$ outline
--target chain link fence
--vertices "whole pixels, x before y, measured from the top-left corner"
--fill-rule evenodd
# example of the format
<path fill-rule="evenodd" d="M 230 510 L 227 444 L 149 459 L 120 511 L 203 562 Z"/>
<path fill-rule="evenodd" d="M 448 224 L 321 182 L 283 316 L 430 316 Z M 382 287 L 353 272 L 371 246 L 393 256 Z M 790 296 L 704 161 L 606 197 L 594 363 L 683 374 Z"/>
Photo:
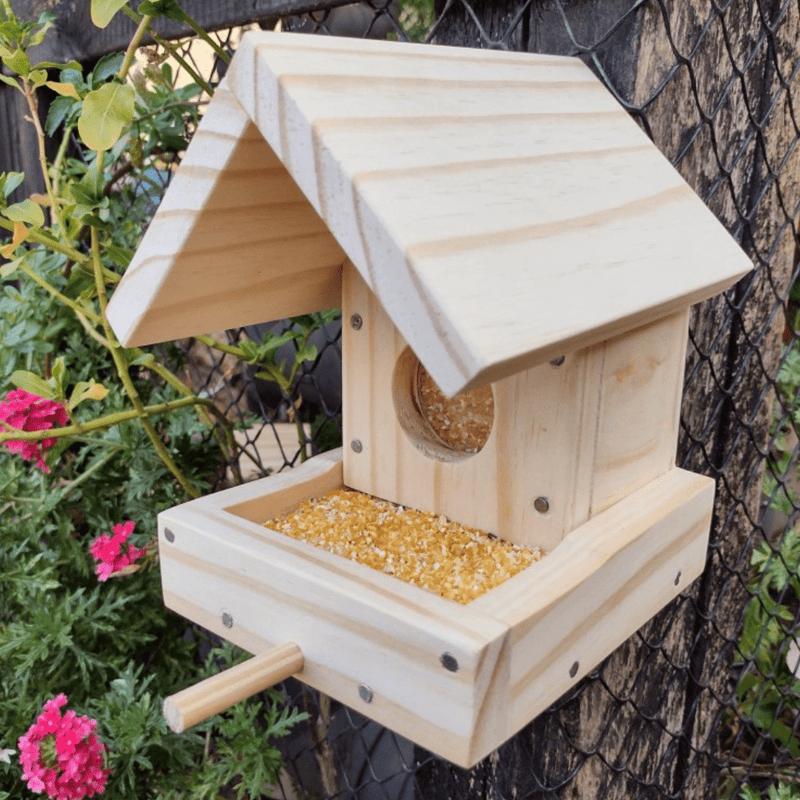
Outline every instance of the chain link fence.
<path fill-rule="evenodd" d="M 291 681 L 283 685 L 288 697 L 312 715 L 284 745 L 287 770 L 274 796 L 371 800 L 598 798 L 800 798 L 800 539 L 797 528 L 800 494 L 797 459 L 800 448 L 800 296 L 797 249 L 800 161 L 798 118 L 800 3 L 775 0 L 446 0 L 367 0 L 280 19 L 283 30 L 572 55 L 585 61 L 716 214 L 753 260 L 754 272 L 730 292 L 693 309 L 678 464 L 717 479 L 717 498 L 706 574 L 544 714 L 470 772 L 455 768 L 345 707 Z M 238 426 L 239 465 L 246 479 L 290 468 L 315 452 L 337 445 L 341 437 L 340 323 L 334 322 L 316 332 L 317 359 L 303 364 L 290 392 L 280 392 L 235 360 L 192 339 L 180 343 L 182 372 L 194 389 L 212 398 Z M 291 322 L 215 334 L 231 342 L 286 330 Z M 154 210 L 164 188 L 156 181 L 147 186 L 148 202 L 136 207 Z M 211 82 L 219 78 L 220 63 L 197 61 L 196 66 Z M 224 48 L 234 49 L 240 30 L 215 34 Z M 191 60 L 196 45 L 179 44 L 179 51 Z M 273 27 L 279 20 L 258 18 L 263 27 Z"/>

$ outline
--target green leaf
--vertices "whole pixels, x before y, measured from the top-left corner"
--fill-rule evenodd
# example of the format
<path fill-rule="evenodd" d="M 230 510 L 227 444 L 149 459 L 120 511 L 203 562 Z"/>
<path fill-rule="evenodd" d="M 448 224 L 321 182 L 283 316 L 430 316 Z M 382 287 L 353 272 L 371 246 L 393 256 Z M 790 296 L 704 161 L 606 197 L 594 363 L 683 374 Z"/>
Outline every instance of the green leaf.
<path fill-rule="evenodd" d="M 78 129 L 82 139 L 89 148 L 97 151 L 108 150 L 116 143 L 125 127 L 133 118 L 135 107 L 135 92 L 131 86 L 117 83 L 105 85 L 89 93 L 84 100 L 81 114 L 78 121 Z"/>
<path fill-rule="evenodd" d="M 24 260 L 24 256 L 15 259 L 7 263 L 0 266 L 0 278 L 6 279 L 12 275 L 16 269 Z"/>
<path fill-rule="evenodd" d="M 1 81 L 21 91 L 23 90 L 17 81 L 11 77 L 5 75 L 0 72 L 0 81 Z"/>
<path fill-rule="evenodd" d="M 75 86 L 71 83 L 67 82 L 46 81 L 46 86 L 60 95 L 76 99 L 80 99 L 80 97 Z"/>
<path fill-rule="evenodd" d="M 127 0 L 91 0 L 91 17 L 94 24 L 100 28 L 105 28 L 120 9 L 127 4 Z"/>
<path fill-rule="evenodd" d="M 313 343 L 306 343 L 302 348 L 297 351 L 296 358 L 297 362 L 312 362 L 318 357 L 318 349 Z"/>
<path fill-rule="evenodd" d="M 107 396 L 108 390 L 100 384 L 97 384 L 93 378 L 89 382 L 81 381 L 76 384 L 70 397 L 68 405 L 70 411 L 86 399 L 97 400 L 102 400 Z"/>
<path fill-rule="evenodd" d="M 66 63 L 61 63 L 45 61 L 37 63 L 34 67 L 41 69 L 48 69 L 71 70 L 80 72 L 82 68 L 79 62 L 75 61 L 71 61 Z"/>
<path fill-rule="evenodd" d="M 71 96 L 60 96 L 55 98 L 49 107 L 45 125 L 45 130 L 48 136 L 52 136 L 71 111 L 78 104 Z"/>
<path fill-rule="evenodd" d="M 83 215 L 82 222 L 84 224 L 102 231 L 110 232 L 114 229 L 112 224 L 103 220 L 99 216 L 92 214 Z"/>
<path fill-rule="evenodd" d="M 30 72 L 28 77 L 34 88 L 39 88 L 47 82 L 47 74 L 46 70 L 42 69 L 37 69 Z"/>
<path fill-rule="evenodd" d="M 99 204 L 100 200 L 92 188 L 82 181 L 81 183 L 74 183 L 69 186 L 68 195 L 69 199 L 79 204 L 93 208 Z"/>
<path fill-rule="evenodd" d="M 21 370 L 12 373 L 10 377 L 11 383 L 29 393 L 47 399 L 55 399 L 55 394 L 52 385 L 33 373 Z"/>
<path fill-rule="evenodd" d="M 155 363 L 155 359 L 152 353 L 143 353 L 132 359 L 129 363 L 136 366 L 151 366 Z"/>
<path fill-rule="evenodd" d="M 56 397 L 60 399 L 65 396 L 65 386 L 69 381 L 69 372 L 66 367 L 65 361 L 63 356 L 59 356 L 53 365 L 52 372 L 52 377 L 54 384 L 54 389 Z"/>
<path fill-rule="evenodd" d="M 92 87 L 96 88 L 110 78 L 117 74 L 124 59 L 124 53 L 111 53 L 100 59 L 91 74 Z"/>
<path fill-rule="evenodd" d="M 123 269 L 127 268 L 132 258 L 132 254 L 131 250 L 117 246 L 117 245 L 110 244 L 105 246 L 105 250 L 112 262 Z"/>
<path fill-rule="evenodd" d="M 0 175 L 0 185 L 2 185 L 3 194 L 6 198 L 17 188 L 24 182 L 24 172 L 9 172 L 3 175 Z"/>
<path fill-rule="evenodd" d="M 17 49 L 11 56 L 2 58 L 5 64 L 24 78 L 27 77 L 30 71 L 30 61 L 26 53 L 21 49 Z"/>
<path fill-rule="evenodd" d="M 61 82 L 66 82 L 71 83 L 77 87 L 85 87 L 86 85 L 83 79 L 82 69 L 81 65 L 76 62 L 70 62 L 61 72 L 59 77 Z"/>
<path fill-rule="evenodd" d="M 166 17 L 178 21 L 184 20 L 186 15 L 177 0 L 144 0 L 137 8 L 139 14 L 160 17 Z"/>
<path fill-rule="evenodd" d="M 28 198 L 18 203 L 8 206 L 3 212 L 6 217 L 12 221 L 17 222 L 27 223 L 36 228 L 42 227 L 45 223 L 44 213 L 41 207 Z"/>

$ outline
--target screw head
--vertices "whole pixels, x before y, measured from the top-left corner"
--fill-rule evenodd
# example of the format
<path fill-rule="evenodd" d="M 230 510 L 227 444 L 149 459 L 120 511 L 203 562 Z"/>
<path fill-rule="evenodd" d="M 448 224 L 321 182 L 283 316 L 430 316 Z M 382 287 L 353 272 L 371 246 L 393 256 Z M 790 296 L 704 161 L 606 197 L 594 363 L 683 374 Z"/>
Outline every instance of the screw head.
<path fill-rule="evenodd" d="M 579 662 L 575 661 L 569 670 L 569 674 L 571 678 L 575 677 L 579 669 Z"/>
<path fill-rule="evenodd" d="M 682 571 L 679 571 L 676 576 L 674 581 L 674 585 L 677 586 L 679 585 L 682 575 Z"/>
<path fill-rule="evenodd" d="M 164 536 L 167 541 L 171 543 L 175 541 L 175 535 L 170 529 L 166 528 L 164 530 Z"/>
<path fill-rule="evenodd" d="M 232 628 L 234 624 L 234 620 L 230 613 L 224 612 L 221 617 L 221 621 L 226 628 Z"/>
<path fill-rule="evenodd" d="M 543 514 L 547 513 L 549 510 L 549 501 L 547 497 L 539 496 L 534 501 L 534 507 L 537 512 Z"/>
<path fill-rule="evenodd" d="M 351 327 L 355 330 L 360 330 L 363 324 L 363 320 L 360 314 L 355 313 L 350 318 L 350 323 Z"/>
<path fill-rule="evenodd" d="M 449 652 L 444 652 L 440 658 L 440 662 L 445 669 L 452 672 L 456 672 L 459 667 L 457 659 Z"/>
<path fill-rule="evenodd" d="M 557 367 L 561 366 L 565 361 L 565 356 L 561 355 L 551 360 L 550 363 L 552 366 Z"/>
<path fill-rule="evenodd" d="M 363 449 L 363 446 L 361 441 L 357 439 L 353 439 L 351 442 L 351 449 L 356 453 L 361 453 Z"/>
<path fill-rule="evenodd" d="M 370 687 L 364 684 L 361 684 L 358 689 L 359 696 L 363 701 L 367 703 L 371 703 L 373 699 L 373 693 Z"/>

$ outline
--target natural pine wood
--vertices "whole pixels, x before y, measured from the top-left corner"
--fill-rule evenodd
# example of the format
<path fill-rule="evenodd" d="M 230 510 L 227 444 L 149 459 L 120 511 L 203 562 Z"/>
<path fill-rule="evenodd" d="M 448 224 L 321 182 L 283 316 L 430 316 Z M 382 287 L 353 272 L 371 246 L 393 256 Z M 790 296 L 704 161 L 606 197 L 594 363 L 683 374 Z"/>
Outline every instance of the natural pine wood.
<path fill-rule="evenodd" d="M 363 324 L 344 327 L 344 455 L 316 458 L 294 472 L 187 504 L 162 515 L 162 574 L 167 605 L 255 653 L 292 640 L 304 653 L 302 679 L 460 765 L 471 765 L 520 728 L 668 602 L 703 567 L 713 488 L 709 481 L 673 468 L 689 305 L 726 287 L 751 267 L 744 254 L 581 62 L 571 59 L 315 38 L 253 35 L 240 48 L 228 74 L 229 89 L 218 94 L 109 311 L 125 343 L 239 324 L 342 303 L 346 320 L 358 313 Z M 257 525 L 314 494 L 343 484 L 549 550 L 541 570 L 527 571 L 497 593 L 465 608 Z M 410 379 L 417 357 L 447 395 L 491 382 L 494 399 L 494 428 L 480 453 L 462 457 L 441 447 L 415 419 Z M 439 660 L 444 652 L 457 658 L 458 672 L 447 674 Z M 372 702 L 362 707 L 358 687 L 368 687 Z M 233 628 L 220 629 L 223 614 L 234 619 Z"/>
<path fill-rule="evenodd" d="M 259 523 L 303 500 L 342 484 L 341 452 L 315 457 L 295 470 L 196 500 L 163 513 L 159 516 L 161 569 L 166 605 L 253 653 L 262 653 L 281 642 L 295 642 L 305 659 L 298 678 L 457 764 L 468 767 L 501 744 L 652 615 L 703 569 L 713 481 L 679 470 L 670 470 L 569 534 L 546 558 L 466 607 L 376 571 L 266 529 Z M 457 672 L 446 671 L 439 659 L 447 651 L 459 662 Z M 361 685 L 370 688 L 373 702 L 365 703 L 359 695 Z M 222 614 L 230 615 L 233 627 L 223 625 Z"/>
<path fill-rule="evenodd" d="M 170 728 L 176 733 L 180 733 L 206 719 L 229 708 L 233 705 L 258 693 L 301 671 L 303 666 L 303 654 L 294 643 L 284 643 L 254 657 L 243 663 L 230 668 L 166 698 L 163 704 L 163 712 Z"/>
<path fill-rule="evenodd" d="M 409 380 L 399 378 L 401 359 L 413 359 L 402 336 L 353 266 L 345 265 L 343 293 L 343 419 L 345 443 L 361 442 L 360 452 L 344 447 L 344 480 L 347 485 L 403 505 L 433 511 L 523 545 L 554 549 L 567 533 L 674 466 L 687 331 L 688 309 L 611 340 L 565 356 L 562 365 L 543 364 L 492 384 L 495 409 L 493 427 L 486 445 L 476 455 L 460 456 L 426 442 L 423 431 L 409 433 L 415 413 Z M 533 501 L 544 496 L 550 504 L 547 513 L 536 512 Z M 354 313 L 362 318 L 362 326 L 356 331 L 347 322 Z"/>
<path fill-rule="evenodd" d="M 128 344 L 159 341 L 275 319 L 339 305 L 341 290 L 340 268 L 345 255 L 229 91 L 220 86 L 192 141 L 189 149 L 124 278 L 124 287 L 113 295 L 107 311 L 119 337 Z"/>
<path fill-rule="evenodd" d="M 224 122 L 225 141 L 205 140 L 202 166 L 215 172 L 213 181 L 172 186 L 131 270 L 131 283 L 157 286 L 149 297 L 123 280 L 116 293 L 123 298 L 110 316 L 126 344 L 178 336 L 205 322 L 197 309 L 250 322 L 253 314 L 238 258 L 240 243 L 253 239 L 253 217 L 240 208 L 220 222 L 225 166 L 237 137 L 255 137 L 251 119 L 267 145 L 240 152 L 229 169 L 260 168 L 270 147 L 287 174 L 285 190 L 297 203 L 284 218 L 275 216 L 277 206 L 265 200 L 259 245 L 248 281 L 262 297 L 296 274 L 309 307 L 330 302 L 330 294 L 306 290 L 306 282 L 334 289 L 331 273 L 339 254 L 333 247 L 316 258 L 308 253 L 308 237 L 271 235 L 296 217 L 329 245 L 331 232 L 439 386 L 449 394 L 501 378 L 648 323 L 719 292 L 750 269 L 749 261 L 712 215 L 585 65 L 577 59 L 395 43 L 266 33 L 247 33 L 227 73 L 230 91 L 243 110 L 235 109 L 229 93 L 214 99 L 208 112 Z M 233 285 L 211 301 L 207 286 L 219 286 L 220 270 L 229 268 Z M 192 219 L 178 238 L 166 215 L 177 211 Z M 140 322 L 136 327 L 116 321 L 124 305 Z M 262 305 L 262 321 L 275 306 Z"/>

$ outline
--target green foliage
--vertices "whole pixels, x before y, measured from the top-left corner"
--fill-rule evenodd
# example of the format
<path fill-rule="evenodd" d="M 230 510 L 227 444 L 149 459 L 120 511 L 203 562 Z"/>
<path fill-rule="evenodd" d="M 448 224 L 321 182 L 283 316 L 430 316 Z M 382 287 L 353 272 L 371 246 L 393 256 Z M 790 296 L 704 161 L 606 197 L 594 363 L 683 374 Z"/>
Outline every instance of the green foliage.
<path fill-rule="evenodd" d="M 786 783 L 782 782 L 775 786 L 769 786 L 767 791 L 766 800 L 797 800 L 800 796 L 800 785 L 793 783 Z M 746 784 L 742 788 L 739 796 L 741 800 L 764 800 L 764 795 Z"/>
<path fill-rule="evenodd" d="M 187 17 L 176 0 L 157 0 L 153 2 L 146 0 L 138 6 L 138 12 L 143 15 L 147 14 L 156 17 L 165 17 L 178 21 L 182 21 Z"/>
<path fill-rule="evenodd" d="M 89 73 L 78 64 L 33 63 L 29 48 L 42 42 L 55 18 L 47 13 L 32 22 L 18 20 L 3 2 L 0 9 L 0 78 L 24 94 L 32 118 L 38 121 L 35 90 L 46 85 L 57 95 L 37 136 L 55 136 L 58 156 L 40 165 L 48 194 L 8 202 L 25 180 L 21 172 L 0 173 L 0 226 L 13 237 L 0 251 L 0 391 L 0 398 L 15 387 L 63 405 L 79 434 L 60 437 L 48 453 L 49 475 L 0 446 L 0 658 L 0 800 L 20 800 L 31 795 L 21 780 L 16 743 L 34 722 L 45 701 L 62 692 L 69 696 L 69 708 L 98 720 L 98 734 L 108 748 L 109 783 L 105 795 L 116 799 L 216 797 L 228 782 L 239 796 L 257 797 L 280 768 L 280 755 L 271 742 L 304 717 L 287 708 L 276 692 L 179 736 L 168 731 L 161 714 L 162 698 L 197 681 L 199 632 L 187 637 L 187 622 L 163 608 L 158 565 L 152 555 L 128 573 L 99 584 L 89 550 L 91 543 L 119 522 L 134 521 L 133 546 L 149 546 L 159 512 L 209 489 L 212 475 L 227 456 L 213 448 L 209 402 L 191 394 L 153 352 L 119 347 L 104 320 L 105 298 L 113 290 L 139 241 L 143 222 L 165 177 L 198 118 L 199 84 L 176 89 L 170 66 L 155 61 L 133 85 L 126 82 L 123 55 L 107 55 Z M 317 317 L 298 320 L 299 363 L 317 357 L 307 342 Z M 126 4 L 118 0 L 92 0 L 93 18 L 105 25 Z M 145 3 L 142 14 L 182 15 L 175 2 Z M 242 657 L 227 647 L 212 651 L 209 665 Z M 77 129 L 86 148 L 77 156 L 67 147 Z M 13 441 L 13 433 L 0 428 L 2 441 Z M 140 190 L 148 180 L 156 192 Z"/>
<path fill-rule="evenodd" d="M 129 0 L 91 0 L 91 17 L 94 24 L 100 28 L 106 28 L 118 11 L 126 5 Z"/>
<path fill-rule="evenodd" d="M 131 662 L 119 673 L 119 677 L 111 681 L 109 690 L 101 697 L 92 699 L 87 706 L 89 713 L 99 721 L 98 733 L 112 755 L 114 770 L 105 789 L 108 796 L 116 798 L 141 798 L 142 775 L 149 775 L 162 790 L 178 789 L 185 780 L 186 771 L 192 769 L 204 742 L 198 732 L 188 732 L 181 736 L 175 736 L 168 731 L 161 709 L 163 699 L 154 686 L 157 675 L 152 674 L 143 679 L 143 667 Z"/>
<path fill-rule="evenodd" d="M 261 797 L 272 785 L 277 783 L 282 762 L 282 756 L 273 743 L 276 739 L 286 736 L 294 725 L 307 719 L 309 715 L 287 707 L 280 692 L 269 690 L 261 695 L 267 700 L 255 698 L 237 705 L 223 718 L 217 722 L 219 734 L 215 741 L 215 748 L 206 758 L 203 770 L 194 775 L 191 787 L 191 797 L 195 800 L 204 800 L 217 797 L 220 785 L 234 785 L 236 799 Z M 206 662 L 205 677 L 243 661 L 247 654 L 227 643 L 210 654 Z"/>
<path fill-rule="evenodd" d="M 312 423 L 310 436 L 319 452 L 325 452 L 340 447 L 342 443 L 342 424 L 341 415 L 340 413 L 335 421 L 319 413 Z"/>
<path fill-rule="evenodd" d="M 433 25 L 435 18 L 434 0 L 400 0 L 398 19 L 401 27 L 410 41 L 423 41 Z M 389 38 L 397 38 L 396 35 Z"/>
<path fill-rule="evenodd" d="M 110 83 L 90 92 L 85 96 L 81 113 L 78 122 L 78 130 L 85 144 L 93 150 L 108 150 L 117 142 L 122 132 L 133 119 L 135 107 L 135 95 L 133 87 L 125 84 Z"/>
<path fill-rule="evenodd" d="M 761 735 L 770 741 L 778 751 L 788 752 L 791 758 L 800 758 L 800 739 L 793 729 L 795 717 L 800 710 L 800 682 L 790 670 L 786 662 L 788 644 L 792 639 L 792 628 L 800 596 L 798 573 L 800 566 L 800 536 L 796 528 L 791 528 L 775 550 L 765 541 L 754 550 L 751 559 L 756 575 L 749 587 L 753 595 L 745 610 L 743 628 L 739 643 L 738 661 L 741 671 L 737 689 L 737 707 Z"/>
<path fill-rule="evenodd" d="M 290 399 L 294 389 L 300 367 L 305 363 L 315 361 L 319 354 L 315 345 L 308 340 L 314 331 L 331 323 L 340 316 L 340 309 L 332 309 L 294 317 L 289 320 L 292 327 L 282 334 L 267 334 L 259 344 L 245 337 L 239 343 L 242 353 L 241 357 L 244 362 L 259 367 L 256 377 L 274 382 L 279 386 L 285 398 Z M 287 343 L 292 343 L 294 347 L 292 362 L 287 363 L 285 357 L 278 363 L 279 351 Z"/>
<path fill-rule="evenodd" d="M 796 622 L 800 605 L 800 528 L 792 524 L 775 545 L 765 540 L 756 546 L 751 555 L 752 577 L 748 586 L 751 597 L 746 607 L 735 660 L 739 673 L 735 699 L 739 719 L 731 723 L 736 727 L 743 726 L 737 757 L 748 763 L 765 765 L 777 761 L 777 781 L 765 787 L 771 800 L 792 800 L 800 796 L 799 785 L 781 778 L 780 763 L 800 758 L 800 733 L 796 729 L 796 721 L 800 708 L 800 681 L 788 648 L 795 639 Z M 764 477 L 763 493 L 770 498 L 773 509 L 790 516 L 799 503 L 792 486 L 798 469 L 795 458 L 796 431 L 800 422 L 800 349 L 795 344 L 786 350 L 778 378 L 773 425 L 773 446 Z M 744 800 L 764 797 L 763 790 L 744 785 L 739 796 Z M 723 797 L 732 791 L 732 778 L 727 778 Z"/>

